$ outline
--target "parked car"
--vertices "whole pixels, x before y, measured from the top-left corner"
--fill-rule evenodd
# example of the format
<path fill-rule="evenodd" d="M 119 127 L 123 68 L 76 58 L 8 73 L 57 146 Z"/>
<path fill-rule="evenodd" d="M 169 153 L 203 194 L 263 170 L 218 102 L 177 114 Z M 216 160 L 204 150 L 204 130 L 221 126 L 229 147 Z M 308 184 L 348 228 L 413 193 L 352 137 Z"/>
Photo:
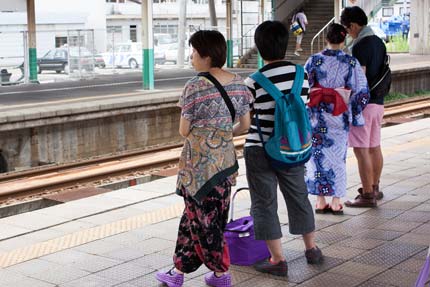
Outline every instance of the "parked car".
<path fill-rule="evenodd" d="M 75 70 L 82 69 L 86 71 L 93 71 L 95 65 L 94 56 L 89 50 L 84 47 L 63 47 L 49 50 L 45 55 L 37 60 L 37 67 L 39 75 L 42 71 L 49 70 L 53 70 L 59 73 L 63 72 L 67 74 L 72 72 Z"/>
<path fill-rule="evenodd" d="M 100 54 L 96 54 L 94 55 L 95 67 L 101 68 L 105 68 L 106 66 L 105 62 L 104 61 L 103 56 Z"/>
<path fill-rule="evenodd" d="M 165 51 L 165 61 L 168 62 L 172 62 L 175 64 L 177 63 L 178 49 L 178 43 L 172 43 Z M 186 46 L 184 52 L 184 61 L 187 62 L 188 62 L 189 58 L 189 48 L 190 47 Z"/>
<path fill-rule="evenodd" d="M 390 41 L 390 37 L 384 31 L 380 26 L 380 24 L 376 23 L 368 23 L 368 26 L 371 27 L 375 34 L 377 36 L 385 42 L 388 43 Z"/>
<path fill-rule="evenodd" d="M 135 69 L 142 65 L 143 59 L 142 51 L 142 47 L 141 43 L 131 42 L 122 43 L 116 44 L 114 48 L 107 52 L 102 54 L 104 60 L 107 66 L 118 67 L 128 67 L 132 69 Z M 160 53 L 154 49 L 154 59 L 155 63 L 164 63 L 164 52 Z"/>

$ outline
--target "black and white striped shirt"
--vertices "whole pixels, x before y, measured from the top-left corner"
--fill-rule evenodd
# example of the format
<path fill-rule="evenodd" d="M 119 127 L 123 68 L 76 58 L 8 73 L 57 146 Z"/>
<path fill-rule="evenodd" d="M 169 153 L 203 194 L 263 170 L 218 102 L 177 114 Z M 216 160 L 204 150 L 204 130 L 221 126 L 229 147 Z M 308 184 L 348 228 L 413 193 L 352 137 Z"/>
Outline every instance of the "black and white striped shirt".
<path fill-rule="evenodd" d="M 263 136 L 263 140 L 267 141 L 271 134 L 274 126 L 275 101 L 261 86 L 252 79 L 248 77 L 245 81 L 245 83 L 251 91 L 255 99 L 253 106 L 254 114 L 251 121 L 251 126 L 246 140 L 245 147 L 256 146 L 262 146 L 261 140 L 257 130 L 255 113 L 258 113 L 259 121 Z M 281 91 L 285 94 L 290 93 L 295 77 L 295 66 L 293 63 L 285 61 L 269 63 L 259 70 L 262 73 Z M 307 74 L 305 72 L 305 77 L 302 88 L 301 95 L 302 99 L 306 103 L 308 98 L 309 86 Z"/>

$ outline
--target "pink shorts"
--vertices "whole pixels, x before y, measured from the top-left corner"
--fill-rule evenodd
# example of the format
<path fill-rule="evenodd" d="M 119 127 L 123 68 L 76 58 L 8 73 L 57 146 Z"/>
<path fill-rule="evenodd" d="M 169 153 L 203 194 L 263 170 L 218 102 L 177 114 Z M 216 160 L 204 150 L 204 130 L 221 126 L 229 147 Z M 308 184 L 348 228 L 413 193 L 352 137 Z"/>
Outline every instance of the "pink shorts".
<path fill-rule="evenodd" d="M 349 147 L 366 148 L 371 148 L 375 147 L 380 146 L 381 138 L 381 129 L 384 111 L 384 106 L 376 104 L 368 104 L 362 113 L 365 120 L 365 125 L 358 127 L 354 126 L 350 126 L 349 137 Z"/>

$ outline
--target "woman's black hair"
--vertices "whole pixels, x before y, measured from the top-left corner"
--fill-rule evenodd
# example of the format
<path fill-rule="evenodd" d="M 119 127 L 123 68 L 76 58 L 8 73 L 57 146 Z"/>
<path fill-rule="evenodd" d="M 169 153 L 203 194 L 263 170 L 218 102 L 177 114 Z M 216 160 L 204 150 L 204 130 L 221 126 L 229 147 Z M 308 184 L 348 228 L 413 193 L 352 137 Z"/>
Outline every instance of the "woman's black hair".
<path fill-rule="evenodd" d="M 339 44 L 345 41 L 345 40 L 347 33 L 346 29 L 341 25 L 336 23 L 333 23 L 328 26 L 328 30 L 326 38 L 329 43 L 334 44 Z"/>
<path fill-rule="evenodd" d="M 276 21 L 272 21 L 268 20 L 260 24 L 257 28 L 254 35 L 254 40 L 258 50 L 262 58 L 267 61 L 276 60 L 280 60 L 284 59 L 287 48 L 288 40 L 288 31 L 283 23 Z"/>
<path fill-rule="evenodd" d="M 348 28 L 351 26 L 351 23 L 355 23 L 359 25 L 359 26 L 363 26 L 367 25 L 368 22 L 367 17 L 365 13 L 361 8 L 357 6 L 352 6 L 354 7 L 345 7 L 341 14 L 340 21 L 342 25 Z"/>
<path fill-rule="evenodd" d="M 189 40 L 189 44 L 198 52 L 201 57 L 209 57 L 211 60 L 211 67 L 215 67 L 222 68 L 226 61 L 227 47 L 226 42 L 224 36 L 220 32 L 212 30 L 199 30 L 192 35 Z"/>

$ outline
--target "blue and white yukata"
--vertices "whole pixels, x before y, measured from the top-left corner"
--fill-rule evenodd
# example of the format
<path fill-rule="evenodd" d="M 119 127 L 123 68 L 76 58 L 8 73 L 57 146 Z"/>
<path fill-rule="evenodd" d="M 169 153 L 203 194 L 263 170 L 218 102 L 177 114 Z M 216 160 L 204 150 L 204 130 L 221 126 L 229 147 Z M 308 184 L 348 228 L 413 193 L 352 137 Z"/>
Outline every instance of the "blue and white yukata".
<path fill-rule="evenodd" d="M 321 89 L 335 91 L 337 97 L 326 93 L 315 98 L 315 93 L 310 92 L 310 100 L 313 106 L 308 103 L 308 111 L 310 116 L 313 133 L 312 157 L 306 165 L 306 180 L 308 192 L 315 195 L 341 197 L 345 196 L 347 187 L 346 176 L 346 160 L 349 125 L 358 126 L 364 125 L 364 119 L 361 112 L 366 106 L 369 100 L 369 91 L 366 77 L 357 59 L 339 50 L 331 50 L 327 49 L 310 57 L 305 65 L 309 80 L 309 86 L 315 90 Z M 339 101 L 344 106 L 340 109 Z M 337 98 L 338 102 L 333 99 Z M 319 100 L 323 98 L 327 100 Z"/>

